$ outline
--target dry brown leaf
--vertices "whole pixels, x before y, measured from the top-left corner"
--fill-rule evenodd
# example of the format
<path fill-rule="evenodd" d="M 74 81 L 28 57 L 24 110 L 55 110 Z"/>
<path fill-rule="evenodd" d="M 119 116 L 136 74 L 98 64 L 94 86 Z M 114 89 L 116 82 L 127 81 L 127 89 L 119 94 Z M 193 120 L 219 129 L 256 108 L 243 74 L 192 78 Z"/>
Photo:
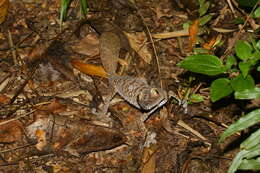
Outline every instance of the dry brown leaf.
<path fill-rule="evenodd" d="M 8 11 L 9 4 L 9 0 L 0 0 L 0 24 L 4 22 L 2 21 L 4 21 Z"/>
<path fill-rule="evenodd" d="M 10 97 L 7 96 L 3 94 L 0 94 L 0 104 L 8 104 L 10 101 L 11 100 Z"/>
<path fill-rule="evenodd" d="M 152 59 L 152 55 L 149 50 L 147 44 L 145 44 L 147 40 L 146 34 L 144 32 L 136 33 L 130 33 L 124 32 L 124 33 L 126 36 L 132 49 L 136 51 L 139 56 L 147 63 L 150 64 L 150 63 Z"/>
<path fill-rule="evenodd" d="M 55 100 L 52 100 L 52 102 L 48 104 L 39 106 L 38 108 L 37 106 L 37 110 L 49 112 L 54 114 L 57 113 L 64 112 L 66 110 L 66 106 L 61 104 L 57 99 L 53 99 Z"/>
<path fill-rule="evenodd" d="M 199 26 L 199 21 L 198 19 L 194 21 L 192 25 L 190 25 L 189 30 L 189 39 L 190 49 L 192 50 L 196 43 L 197 37 Z"/>
<path fill-rule="evenodd" d="M 39 44 L 34 48 L 32 49 L 28 56 L 29 63 L 30 62 L 32 62 L 42 58 L 42 56 L 45 52 L 47 48 L 47 45 L 45 44 Z"/>
<path fill-rule="evenodd" d="M 78 60 L 72 60 L 71 63 L 73 66 L 73 67 L 77 69 L 83 73 L 89 75 L 99 76 L 100 77 L 107 78 L 108 75 L 107 74 L 103 68 L 99 66 L 88 64 L 82 62 Z"/>
<path fill-rule="evenodd" d="M 99 40 L 97 36 L 95 35 L 97 34 L 88 34 L 86 37 L 81 40 L 74 46 L 73 47 L 74 51 L 80 54 L 86 55 L 91 57 L 96 56 L 99 54 Z"/>
<path fill-rule="evenodd" d="M 90 124 L 84 121 L 73 121 L 61 116 L 56 115 L 55 117 L 53 116 L 43 117 L 41 116 L 35 119 L 35 121 L 26 128 L 27 135 L 29 138 L 36 139 L 38 142 L 36 146 L 38 150 L 47 150 L 54 151 L 65 150 L 69 152 L 73 155 L 77 155 L 80 153 L 87 153 L 95 151 L 105 150 L 114 148 L 121 145 L 125 143 L 126 139 L 124 135 L 116 129 L 112 129 L 105 127 Z"/>
<path fill-rule="evenodd" d="M 0 126 L 0 143 L 10 143 L 15 142 L 21 139 L 22 133 L 22 124 L 18 121 L 12 121 L 12 122 L 4 124 Z"/>
<path fill-rule="evenodd" d="M 153 173 L 155 172 L 156 164 L 156 158 L 155 149 L 153 149 L 153 147 L 148 148 L 146 147 L 145 146 L 143 154 L 143 158 L 142 159 L 144 164 L 142 168 L 141 173 Z"/>
<path fill-rule="evenodd" d="M 211 40 L 207 43 L 203 44 L 203 48 L 210 50 L 212 50 L 213 49 L 215 44 L 216 44 L 216 41 L 220 40 L 222 36 L 220 34 L 216 36 L 210 39 Z"/>

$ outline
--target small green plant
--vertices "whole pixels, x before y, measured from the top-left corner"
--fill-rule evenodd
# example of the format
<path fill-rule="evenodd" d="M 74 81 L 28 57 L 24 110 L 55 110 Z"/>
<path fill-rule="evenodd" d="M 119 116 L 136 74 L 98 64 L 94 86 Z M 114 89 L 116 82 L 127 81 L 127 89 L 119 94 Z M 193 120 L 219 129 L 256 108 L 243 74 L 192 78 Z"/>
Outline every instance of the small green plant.
<path fill-rule="evenodd" d="M 226 75 L 227 77 L 218 78 L 211 83 L 210 92 L 212 102 L 215 102 L 235 92 L 235 97 L 237 94 L 237 92 L 247 89 L 253 89 L 255 85 L 254 80 L 250 74 L 250 71 L 256 68 L 256 64 L 260 59 L 260 40 L 257 42 L 253 41 L 253 46 L 247 42 L 239 40 L 235 45 L 235 49 L 236 55 L 227 57 L 227 59 L 224 66 L 223 61 L 219 58 L 213 55 L 206 54 L 202 54 L 192 55 L 187 57 L 177 65 L 179 66 L 193 72 L 211 76 Z M 237 76 L 235 77 L 228 77 L 230 76 Z M 258 66 L 257 69 L 260 69 Z"/>
<path fill-rule="evenodd" d="M 204 25 L 211 20 L 212 16 L 211 14 L 206 14 L 210 6 L 210 2 L 205 0 L 199 0 L 199 11 L 198 9 L 199 15 L 199 21 L 201 22 L 199 22 L 202 27 Z"/>
<path fill-rule="evenodd" d="M 62 23 L 66 18 L 68 9 L 72 1 L 73 0 L 61 0 L 60 15 L 60 21 L 61 25 Z M 80 8 L 81 10 L 81 14 L 84 16 L 86 16 L 88 12 L 88 7 L 87 0 L 80 0 L 80 4 L 81 8 Z"/>
<path fill-rule="evenodd" d="M 216 76 L 223 75 L 227 77 L 221 77 L 216 79 L 211 83 L 210 90 L 211 101 L 215 102 L 234 93 L 235 99 L 260 99 L 260 87 L 256 87 L 254 79 L 250 74 L 252 70 L 256 70 L 260 71 L 260 66 L 258 66 L 260 58 L 260 40 L 256 41 L 252 39 L 252 44 L 241 40 L 237 41 L 235 48 L 235 55 L 227 57 L 225 64 L 221 59 L 213 55 L 205 54 L 200 54 L 188 56 L 181 62 L 177 65 L 179 66 L 193 72 L 211 76 Z M 233 173 L 237 170 L 260 170 L 260 128 L 253 133 L 244 141 L 240 144 L 240 151 L 233 160 L 229 168 L 228 173 Z M 229 128 L 221 135 L 220 142 L 229 136 L 235 133 L 243 130 L 260 122 L 260 109 L 256 109 L 242 117 L 236 122 L 229 126 Z"/>

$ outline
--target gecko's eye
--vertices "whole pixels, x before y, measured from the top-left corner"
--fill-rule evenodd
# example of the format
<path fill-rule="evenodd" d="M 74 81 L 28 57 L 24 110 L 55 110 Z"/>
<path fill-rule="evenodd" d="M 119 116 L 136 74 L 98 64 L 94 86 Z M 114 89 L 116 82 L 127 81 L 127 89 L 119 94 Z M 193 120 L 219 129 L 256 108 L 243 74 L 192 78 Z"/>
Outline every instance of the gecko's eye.
<path fill-rule="evenodd" d="M 150 92 L 151 92 L 151 96 L 154 97 L 158 97 L 160 93 L 159 92 L 157 88 L 152 88 Z"/>

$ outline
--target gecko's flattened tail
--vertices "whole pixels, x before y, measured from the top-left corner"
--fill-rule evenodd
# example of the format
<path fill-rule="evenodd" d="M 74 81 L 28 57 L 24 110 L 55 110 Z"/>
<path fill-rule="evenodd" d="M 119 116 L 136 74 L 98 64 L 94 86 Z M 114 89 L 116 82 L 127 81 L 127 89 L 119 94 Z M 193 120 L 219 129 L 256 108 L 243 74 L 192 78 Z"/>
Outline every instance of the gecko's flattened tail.
<path fill-rule="evenodd" d="M 119 52 L 121 47 L 120 43 L 120 39 L 118 35 L 112 32 L 105 32 L 101 34 L 100 39 L 100 55 L 103 66 L 107 73 L 111 74 L 115 74 L 118 64 Z"/>

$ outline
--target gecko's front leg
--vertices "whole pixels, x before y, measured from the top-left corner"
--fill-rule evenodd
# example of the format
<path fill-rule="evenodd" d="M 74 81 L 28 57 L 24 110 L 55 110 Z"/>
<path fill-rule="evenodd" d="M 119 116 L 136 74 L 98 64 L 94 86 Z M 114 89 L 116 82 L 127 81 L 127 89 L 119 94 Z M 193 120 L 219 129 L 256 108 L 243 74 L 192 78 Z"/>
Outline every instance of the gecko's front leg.
<path fill-rule="evenodd" d="M 110 91 L 107 97 L 103 100 L 103 104 L 99 110 L 95 109 L 96 108 L 92 109 L 92 113 L 96 115 L 106 115 L 108 111 L 109 106 L 111 101 L 116 94 L 116 89 L 115 91 L 114 87 L 110 86 L 109 88 Z"/>

